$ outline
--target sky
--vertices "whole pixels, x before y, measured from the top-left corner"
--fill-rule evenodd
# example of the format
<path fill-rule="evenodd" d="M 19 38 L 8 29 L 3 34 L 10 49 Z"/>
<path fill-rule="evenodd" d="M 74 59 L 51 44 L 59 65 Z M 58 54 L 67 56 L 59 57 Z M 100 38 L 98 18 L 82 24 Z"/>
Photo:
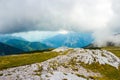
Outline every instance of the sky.
<path fill-rule="evenodd" d="M 96 43 L 103 44 L 102 42 L 106 41 L 108 38 L 106 37 L 111 37 L 113 34 L 120 33 L 120 22 L 119 24 L 120 18 L 120 0 L 0 0 L 0 34 L 10 34 L 19 33 L 19 35 L 23 34 L 24 33 L 34 34 L 34 31 L 40 31 L 38 32 L 45 31 L 49 31 L 53 32 L 63 30 L 79 32 L 92 32 L 94 37 L 95 37 Z"/>

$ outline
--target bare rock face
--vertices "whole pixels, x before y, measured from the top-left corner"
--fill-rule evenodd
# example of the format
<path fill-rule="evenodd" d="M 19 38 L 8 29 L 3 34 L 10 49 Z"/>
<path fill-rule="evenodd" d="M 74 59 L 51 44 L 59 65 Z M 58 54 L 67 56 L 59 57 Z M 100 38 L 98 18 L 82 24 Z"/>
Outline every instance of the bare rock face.
<path fill-rule="evenodd" d="M 118 69 L 118 68 L 120 64 L 120 59 L 112 53 L 105 50 L 91 50 L 85 49 L 87 50 L 81 49 L 74 49 L 72 53 L 71 51 L 72 54 L 70 54 L 78 59 L 76 60 L 84 63 L 87 64 L 97 63 L 98 62 L 100 64 L 104 64 L 102 65 L 107 64 L 114 67 Z"/>
<path fill-rule="evenodd" d="M 75 49 L 69 48 L 59 48 L 52 51 L 60 52 L 61 54 L 67 52 L 65 55 L 61 55 L 54 58 L 48 60 L 41 63 L 37 63 L 29 65 L 23 66 L 12 68 L 6 70 L 0 71 L 1 77 L 0 75 L 0 80 L 89 80 L 94 80 L 91 78 L 96 77 L 103 77 L 101 76 L 103 75 L 98 72 L 94 72 L 92 71 L 93 70 L 87 69 L 80 64 L 81 63 L 91 65 L 89 64 L 98 63 L 103 65 L 107 65 L 105 64 L 115 67 L 117 70 L 120 65 L 120 59 L 110 52 L 109 52 L 105 50 L 91 50 L 87 49 L 73 48 Z"/>

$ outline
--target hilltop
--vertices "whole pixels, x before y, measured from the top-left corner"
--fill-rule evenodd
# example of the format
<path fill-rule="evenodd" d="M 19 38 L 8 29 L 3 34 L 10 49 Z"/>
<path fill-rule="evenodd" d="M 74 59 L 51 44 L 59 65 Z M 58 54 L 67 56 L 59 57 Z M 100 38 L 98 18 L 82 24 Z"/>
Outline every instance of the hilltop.
<path fill-rule="evenodd" d="M 115 55 L 116 53 L 115 54 L 105 50 L 100 49 L 94 50 L 78 48 L 74 48 L 60 47 L 61 48 L 54 49 L 54 50 L 42 53 L 43 56 L 43 54 L 47 54 L 51 55 L 51 59 L 49 58 L 45 59 L 47 60 L 42 60 L 41 62 L 37 61 L 36 63 L 28 65 L 11 68 L 4 70 L 0 71 L 1 76 L 0 77 L 1 80 L 6 80 L 13 79 L 11 80 L 20 79 L 25 80 L 29 79 L 31 80 L 35 79 L 36 80 L 69 80 L 91 80 L 89 79 L 96 80 L 120 80 L 120 58 Z M 53 58 L 52 56 L 53 52 L 55 54 Z M 38 53 L 37 57 L 39 55 Z M 45 58 L 45 55 L 44 56 Z"/>

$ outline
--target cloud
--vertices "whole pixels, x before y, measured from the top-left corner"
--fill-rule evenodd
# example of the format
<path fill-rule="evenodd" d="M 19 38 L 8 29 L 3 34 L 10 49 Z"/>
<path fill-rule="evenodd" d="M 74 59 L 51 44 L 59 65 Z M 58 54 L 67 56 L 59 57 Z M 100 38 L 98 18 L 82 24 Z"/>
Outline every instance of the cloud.
<path fill-rule="evenodd" d="M 31 31 L 37 30 L 42 31 L 49 31 L 66 30 L 75 31 L 82 32 L 80 31 L 86 32 L 88 31 L 93 32 L 93 36 L 95 37 L 97 43 L 103 42 L 107 38 L 104 36 L 110 36 L 114 33 L 116 32 L 120 32 L 120 26 L 119 22 L 120 18 L 120 1 L 118 0 L 0 0 L 0 33 L 4 33 L 3 34 Z"/>
<path fill-rule="evenodd" d="M 16 37 L 20 37 L 28 41 L 33 42 L 40 42 L 46 39 L 54 36 L 59 34 L 59 32 L 55 31 L 27 31 L 29 32 L 24 32 L 9 34 Z M 26 36 L 26 34 L 27 34 L 27 35 Z M 33 37 L 34 37 L 34 38 L 33 39 Z"/>
<path fill-rule="evenodd" d="M 62 28 L 64 29 L 73 30 L 95 30 L 101 28 L 103 28 L 107 26 L 107 24 L 112 17 L 113 16 L 112 3 L 110 0 L 91 0 L 93 1 L 85 0 L 84 1 L 82 0 L 60 0 L 8 0 L 10 1 L 5 0 L 1 0 L 0 3 L 0 18 L 0 32 L 3 33 L 17 32 L 33 30 L 58 30 Z"/>

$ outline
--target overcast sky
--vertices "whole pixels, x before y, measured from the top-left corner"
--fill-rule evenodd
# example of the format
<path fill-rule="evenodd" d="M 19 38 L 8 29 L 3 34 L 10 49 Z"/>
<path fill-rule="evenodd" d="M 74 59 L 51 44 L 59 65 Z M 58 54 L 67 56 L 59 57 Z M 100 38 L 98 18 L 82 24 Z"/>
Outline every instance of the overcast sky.
<path fill-rule="evenodd" d="M 112 34 L 118 32 L 119 34 L 120 30 L 120 0 L 0 0 L 0 33 L 3 34 L 13 33 L 31 31 L 35 31 L 33 30 L 42 31 L 50 31 L 65 30 L 76 31 L 81 32 L 81 31 L 85 32 L 90 31 L 94 33 L 93 35 L 98 39 L 102 38 L 104 36 L 100 36 L 103 35 L 108 36 Z"/>
<path fill-rule="evenodd" d="M 10 33 L 35 30 L 49 30 L 47 31 L 54 30 L 66 29 L 69 30 L 74 30 L 81 31 L 79 30 L 88 31 L 92 31 L 108 29 L 116 31 L 116 30 L 120 29 L 120 25 L 119 21 L 120 17 L 120 0 L 0 0 L 0 33 Z"/>

